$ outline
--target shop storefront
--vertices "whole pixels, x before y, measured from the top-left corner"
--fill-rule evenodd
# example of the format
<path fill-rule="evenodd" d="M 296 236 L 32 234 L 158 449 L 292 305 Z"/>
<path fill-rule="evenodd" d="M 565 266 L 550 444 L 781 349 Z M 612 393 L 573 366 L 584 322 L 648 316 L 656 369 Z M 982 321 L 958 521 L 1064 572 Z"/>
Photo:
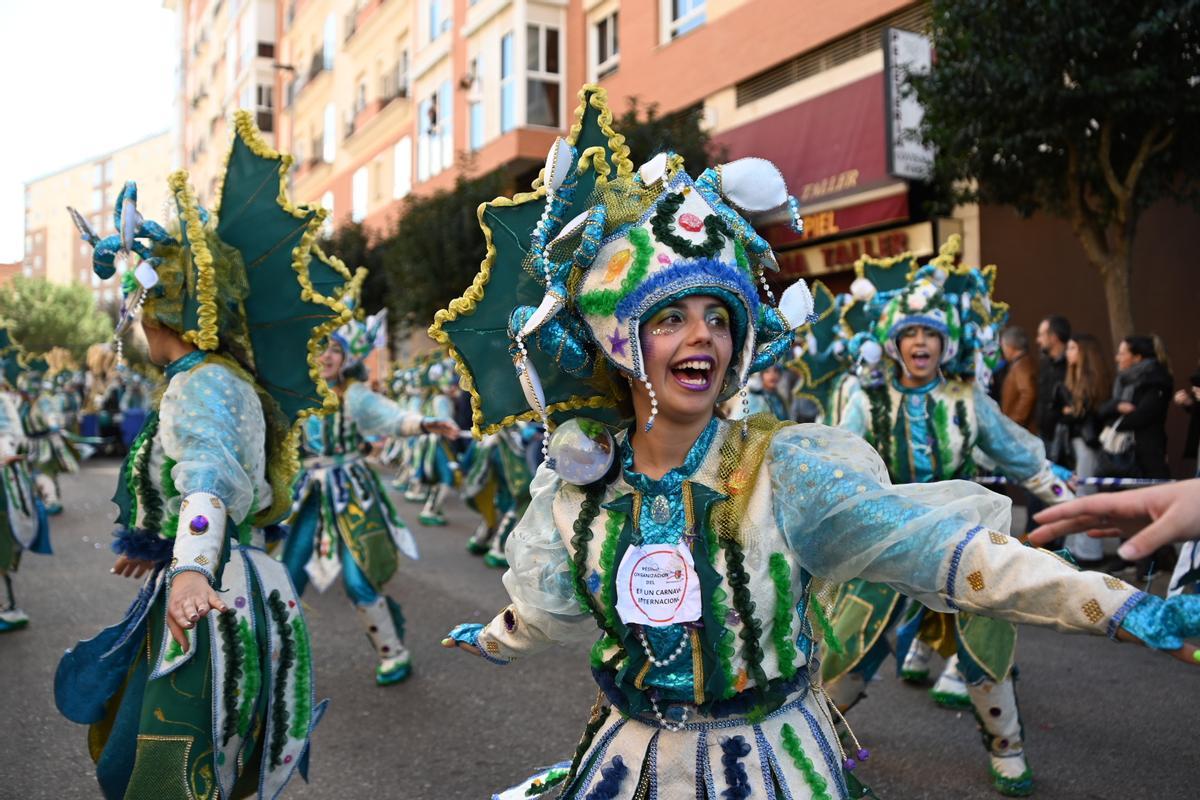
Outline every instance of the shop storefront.
<path fill-rule="evenodd" d="M 797 234 L 784 224 L 767 227 L 764 234 L 775 250 L 781 267 L 773 282 L 783 286 L 799 278 L 819 278 L 835 291 L 845 290 L 853 278 L 853 265 L 860 256 L 888 257 L 907 251 L 931 257 L 945 237 L 959 229 L 954 221 L 928 219 L 913 194 L 918 185 L 894 175 L 888 164 L 896 160 L 887 126 L 886 69 L 859 79 L 749 123 L 717 133 L 714 138 L 731 160 L 755 154 L 776 163 L 800 204 L 804 220 L 804 234 Z"/>

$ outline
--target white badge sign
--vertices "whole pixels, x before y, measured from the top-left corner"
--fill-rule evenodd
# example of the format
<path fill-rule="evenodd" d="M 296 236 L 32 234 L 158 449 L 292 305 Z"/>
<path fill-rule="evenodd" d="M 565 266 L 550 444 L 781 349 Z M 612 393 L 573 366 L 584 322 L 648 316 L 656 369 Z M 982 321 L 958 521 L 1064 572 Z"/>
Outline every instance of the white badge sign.
<path fill-rule="evenodd" d="M 691 552 L 684 543 L 673 545 L 630 546 L 623 557 L 617 573 L 617 611 L 623 623 L 659 627 L 699 620 L 702 612 L 702 602 L 699 582 Z"/>

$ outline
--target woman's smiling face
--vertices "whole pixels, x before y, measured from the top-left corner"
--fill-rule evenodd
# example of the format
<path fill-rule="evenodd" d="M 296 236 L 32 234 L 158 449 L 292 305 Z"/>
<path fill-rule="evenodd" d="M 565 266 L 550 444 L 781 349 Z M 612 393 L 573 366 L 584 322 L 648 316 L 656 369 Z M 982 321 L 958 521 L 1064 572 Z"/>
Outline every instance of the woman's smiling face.
<path fill-rule="evenodd" d="M 730 311 L 722 300 L 709 295 L 693 295 L 678 300 L 658 310 L 643 322 L 640 329 L 644 365 L 658 402 L 659 414 L 682 421 L 698 415 L 711 415 L 732 358 L 733 340 Z M 643 385 L 635 383 L 635 392 L 647 393 Z"/>

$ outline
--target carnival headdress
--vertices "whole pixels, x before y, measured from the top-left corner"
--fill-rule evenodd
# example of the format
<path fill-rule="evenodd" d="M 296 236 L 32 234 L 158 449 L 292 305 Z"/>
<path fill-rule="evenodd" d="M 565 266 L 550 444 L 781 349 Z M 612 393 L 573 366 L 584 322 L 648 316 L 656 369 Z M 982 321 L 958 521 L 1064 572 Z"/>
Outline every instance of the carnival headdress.
<path fill-rule="evenodd" d="M 994 366 L 999 332 L 1007 318 L 1008 305 L 991 300 L 997 267 L 976 268 L 955 263 L 962 248 L 959 235 L 951 235 L 931 261 L 922 267 L 912 252 L 889 258 L 863 256 L 855 265 L 857 276 L 848 293 L 836 296 L 832 305 L 840 310 L 840 324 L 835 327 L 816 325 L 812 331 L 815 336 L 802 360 L 809 371 L 823 376 L 838 371 L 855 374 L 866 385 L 876 384 L 887 378 L 883 354 L 899 363 L 898 338 L 905 329 L 920 325 L 936 331 L 944 341 L 940 367 L 946 376 L 964 378 Z"/>
<path fill-rule="evenodd" d="M 386 307 L 376 314 L 364 317 L 360 308 L 361 290 L 367 274 L 366 268 L 360 267 L 346 286 L 342 299 L 345 306 L 355 313 L 354 317 L 336 330 L 331 336 L 331 340 L 341 348 L 344 354 L 342 374 L 361 364 L 373 350 L 386 346 L 388 331 Z"/>
<path fill-rule="evenodd" d="M 646 382 L 638 329 L 644 313 L 686 295 L 703 294 L 722 297 L 734 318 L 736 351 L 723 398 L 744 387 L 749 375 L 768 366 L 791 349 L 793 329 L 807 321 L 813 304 L 802 280 L 788 289 L 777 306 L 763 272 L 777 267 L 769 246 L 746 217 L 783 216 L 800 226 L 797 207 L 776 167 L 761 159 L 744 159 L 710 169 L 694 181 L 684 172 L 681 156 L 663 152 L 635 171 L 622 136 L 613 129 L 604 89 L 585 85 L 569 137 L 556 140 L 533 192 L 482 204 L 478 213 L 489 248 L 473 286 L 436 316 L 430 334 L 448 347 L 457 363 L 462 387 L 471 394 L 477 436 L 521 420 L 548 419 L 551 415 L 617 406 L 616 376 Z M 760 299 L 759 283 L 768 301 Z"/>
<path fill-rule="evenodd" d="M 173 173 L 168 180 L 178 218 L 163 225 L 146 219 L 138 212 L 136 186 L 128 182 L 118 196 L 113 218 L 118 232 L 101 240 L 74 209 L 69 210 L 84 240 L 94 247 L 93 270 L 103 280 L 137 261 L 136 267 L 121 274 L 125 304 L 119 331 L 126 329 L 138 312 L 175 332 L 200 350 L 221 353 L 256 384 L 267 418 L 270 480 L 277 496 L 259 521 L 282 515 L 289 504 L 290 475 L 295 469 L 292 441 L 297 419 L 320 409 L 336 409 L 336 398 L 319 375 L 317 360 L 322 343 L 336 326 L 349 320 L 350 312 L 336 299 L 338 289 L 352 277 L 342 264 L 318 251 L 314 243 L 326 213 L 322 208 L 292 205 L 286 194 L 287 174 L 294 160 L 271 149 L 262 139 L 249 112 L 235 113 L 234 135 L 214 217 L 199 205 L 185 170 Z"/>

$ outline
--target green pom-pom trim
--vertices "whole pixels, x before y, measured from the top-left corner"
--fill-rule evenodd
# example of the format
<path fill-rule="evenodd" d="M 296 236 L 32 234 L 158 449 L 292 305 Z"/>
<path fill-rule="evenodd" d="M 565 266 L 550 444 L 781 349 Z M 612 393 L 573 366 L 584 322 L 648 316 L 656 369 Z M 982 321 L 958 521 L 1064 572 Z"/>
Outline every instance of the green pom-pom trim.
<path fill-rule="evenodd" d="M 240 719 L 238 711 L 238 681 L 243 673 L 244 655 L 243 643 L 238 634 L 235 619 L 236 615 L 232 610 L 218 614 L 217 621 L 222 651 L 225 657 L 225 671 L 222 689 L 222 699 L 224 714 L 221 737 L 221 746 L 225 747 L 237 732 Z"/>
<path fill-rule="evenodd" d="M 615 578 L 613 571 L 617 546 L 621 532 L 626 520 L 626 514 L 609 509 L 605 525 L 605 538 L 601 548 L 600 559 L 601 582 L 600 603 L 607 625 L 607 630 L 614 631 L 618 630 L 618 620 L 616 610 L 616 599 Z M 593 645 L 591 656 L 592 666 L 599 668 L 603 663 L 603 653 L 618 642 L 612 635 L 605 635 Z"/>
<path fill-rule="evenodd" d="M 292 621 L 292 630 L 295 636 L 296 654 L 296 667 L 293 677 L 294 714 L 290 731 L 292 739 L 302 739 L 308 737 L 311 715 L 311 685 L 310 680 L 311 652 L 308 632 L 302 618 L 298 614 Z"/>
<path fill-rule="evenodd" d="M 724 684 L 723 699 L 727 699 L 736 694 L 736 678 L 732 664 L 736 650 L 735 646 L 736 638 L 732 630 L 726 627 L 720 639 L 715 642 L 715 648 L 721 670 L 724 676 Z M 718 583 L 714 588 L 709 601 L 714 618 L 722 623 L 728 615 L 728 595 Z M 702 528 L 710 567 L 719 575 L 716 562 L 719 546 L 715 528 L 707 521 Z"/>
<path fill-rule="evenodd" d="M 832 652 L 841 655 L 845 654 L 845 648 L 838 638 L 828 617 L 814 595 L 809 594 L 807 606 L 811 618 L 815 620 L 822 631 L 824 643 Z"/>
<path fill-rule="evenodd" d="M 783 677 L 790 679 L 796 672 L 795 660 L 796 652 L 791 633 L 791 624 L 794 611 L 794 605 L 790 589 L 791 581 L 791 570 L 785 556 L 777 552 L 771 555 L 769 561 L 769 572 L 775 588 L 776 602 L 772 626 L 772 640 L 776 648 L 780 672 Z"/>
<path fill-rule="evenodd" d="M 791 758 L 796 767 L 802 774 L 814 800 L 832 800 L 828 791 L 828 782 L 826 778 L 818 773 L 812 759 L 805 753 L 801 742 L 793 727 L 786 722 L 781 729 L 781 737 L 784 748 Z"/>
<path fill-rule="evenodd" d="M 247 618 L 243 617 L 239 622 L 238 633 L 244 653 L 244 666 L 245 680 L 239 713 L 238 726 L 239 735 L 243 737 L 249 732 L 257 699 L 262 683 L 262 677 L 257 644 Z"/>

